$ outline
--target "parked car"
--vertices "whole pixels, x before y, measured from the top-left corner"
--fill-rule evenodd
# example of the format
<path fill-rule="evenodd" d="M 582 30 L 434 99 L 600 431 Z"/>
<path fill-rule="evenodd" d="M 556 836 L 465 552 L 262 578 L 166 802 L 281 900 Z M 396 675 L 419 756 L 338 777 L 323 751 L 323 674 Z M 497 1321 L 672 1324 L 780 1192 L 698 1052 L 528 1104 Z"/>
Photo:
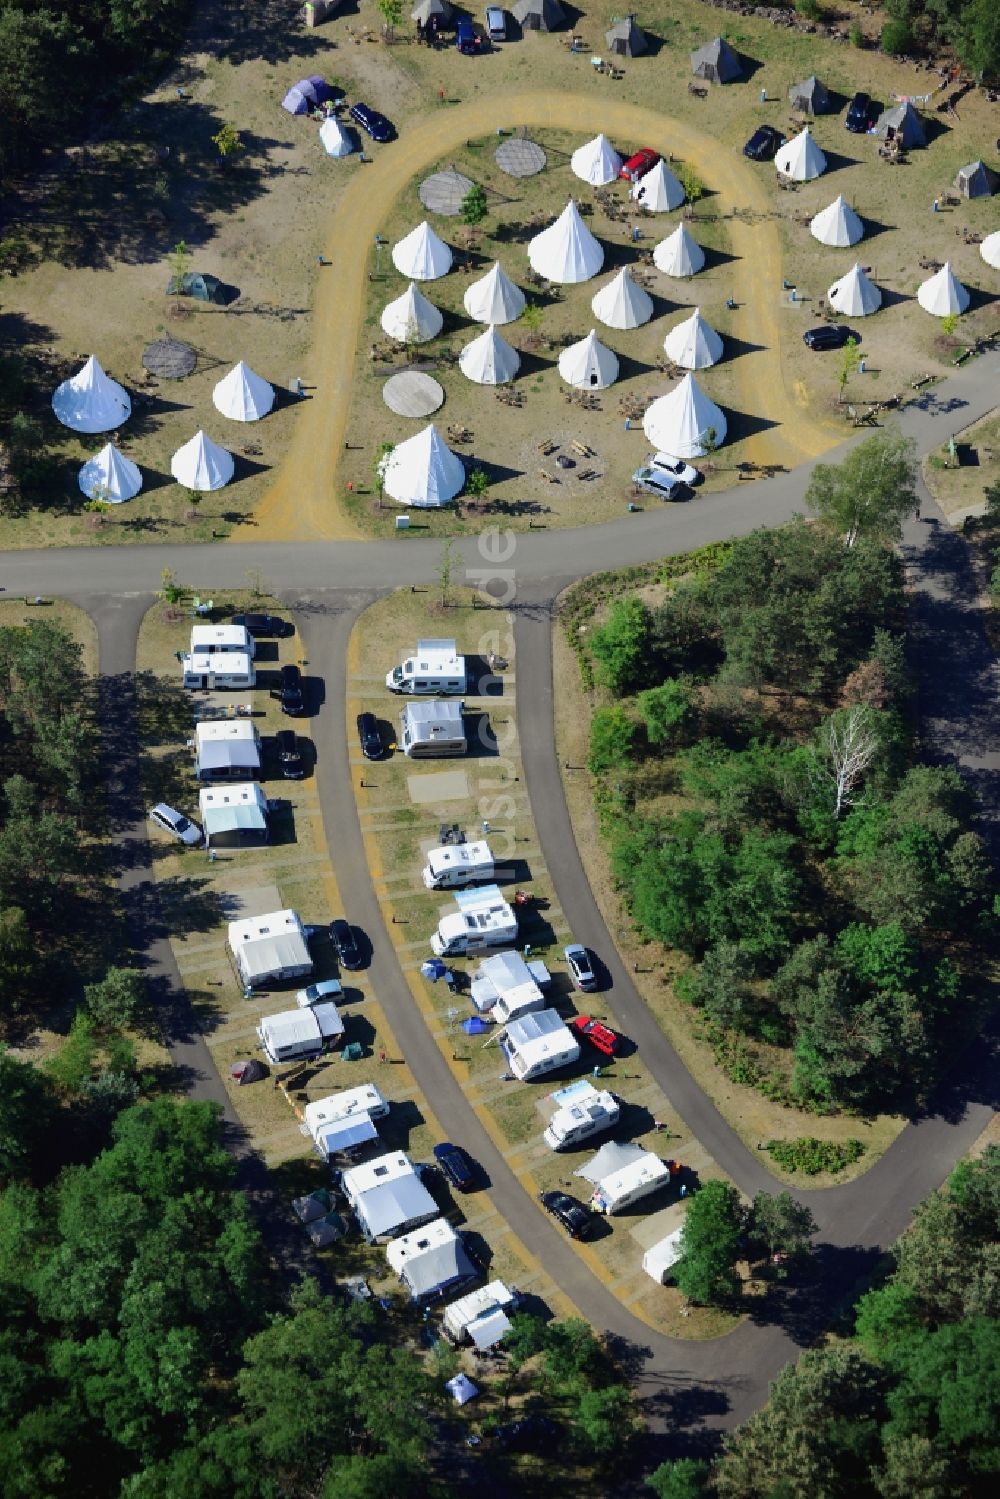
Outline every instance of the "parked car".
<path fill-rule="evenodd" d="M 849 104 L 845 120 L 845 127 L 853 133 L 867 133 L 876 123 L 881 113 L 880 105 L 871 99 L 867 93 L 858 91 Z"/>
<path fill-rule="evenodd" d="M 818 351 L 834 350 L 843 347 L 853 338 L 860 342 L 858 335 L 844 325 L 828 324 L 819 326 L 808 330 L 803 334 L 803 342 L 811 349 Z"/>
<path fill-rule="evenodd" d="M 363 755 L 370 760 L 376 760 L 381 758 L 384 749 L 376 715 L 370 712 L 363 712 L 357 716 L 357 730 Z"/>
<path fill-rule="evenodd" d="M 289 663 L 281 666 L 280 708 L 282 712 L 290 716 L 301 716 L 305 711 L 305 704 L 301 673 L 297 665 Z"/>
<path fill-rule="evenodd" d="M 448 1142 L 435 1145 L 433 1151 L 434 1159 L 441 1173 L 452 1187 L 461 1192 L 471 1191 L 476 1184 L 476 1172 L 470 1159 L 462 1148 Z"/>
<path fill-rule="evenodd" d="M 294 633 L 294 628 L 291 622 L 268 613 L 237 613 L 232 618 L 231 623 L 236 626 L 243 626 L 253 638 L 271 637 L 284 638 Z"/>
<path fill-rule="evenodd" d="M 559 1436 L 559 1427 L 552 1419 L 540 1414 L 530 1414 L 516 1421 L 495 1426 L 493 1434 L 496 1442 L 507 1450 L 524 1452 L 556 1451 L 556 1443 Z"/>
<path fill-rule="evenodd" d="M 648 456 L 645 462 L 632 476 L 632 482 L 645 492 L 655 494 L 667 499 L 683 497 L 687 491 L 702 481 L 703 477 L 700 471 L 670 454 L 658 452 Z"/>
<path fill-rule="evenodd" d="M 745 156 L 754 161 L 760 162 L 772 160 L 785 140 L 785 136 L 773 126 L 763 123 L 755 131 L 745 144 L 743 150 Z"/>
<path fill-rule="evenodd" d="M 160 803 L 151 808 L 148 815 L 157 826 L 189 847 L 199 846 L 203 841 L 203 834 L 201 828 L 175 809 L 164 803 Z"/>
<path fill-rule="evenodd" d="M 561 1191 L 549 1191 L 540 1194 L 540 1200 L 545 1210 L 557 1220 L 571 1238 L 585 1240 L 592 1235 L 597 1225 L 597 1219 L 591 1211 L 577 1199 Z"/>
<path fill-rule="evenodd" d="M 348 922 L 341 917 L 330 922 L 329 929 L 330 939 L 336 951 L 341 967 L 348 970 L 358 970 L 362 965 L 362 959 L 354 933 Z"/>
<path fill-rule="evenodd" d="M 462 17 L 456 23 L 455 46 L 463 55 L 473 55 L 481 51 L 482 45 L 482 38 L 475 28 L 473 21 L 467 17 Z"/>
<path fill-rule="evenodd" d="M 619 178 L 634 183 L 651 170 L 661 159 L 660 153 L 648 148 L 641 148 L 624 162 L 619 172 Z"/>
<path fill-rule="evenodd" d="M 507 37 L 505 12 L 501 7 L 487 6 L 485 12 L 485 22 L 486 30 L 491 42 L 500 41 L 505 41 Z"/>
<path fill-rule="evenodd" d="M 597 989 L 597 981 L 586 946 L 573 942 L 564 949 L 564 957 L 576 988 L 586 993 Z"/>
<path fill-rule="evenodd" d="M 310 1007 L 325 1001 L 334 1003 L 343 996 L 343 989 L 340 979 L 327 979 L 308 986 L 296 992 L 295 999 L 297 1007 Z"/>
<path fill-rule="evenodd" d="M 578 1038 L 586 1040 L 597 1050 L 607 1057 L 616 1057 L 622 1049 L 623 1039 L 619 1034 L 599 1020 L 586 1016 L 575 1016 L 569 1022 L 570 1028 Z"/>
<path fill-rule="evenodd" d="M 276 733 L 276 749 L 282 776 L 287 779 L 302 779 L 305 773 L 303 758 L 296 733 L 291 729 L 282 729 Z"/>
<path fill-rule="evenodd" d="M 376 142 L 385 143 L 391 140 L 395 132 L 391 122 L 382 114 L 360 101 L 350 107 L 350 117 Z"/>

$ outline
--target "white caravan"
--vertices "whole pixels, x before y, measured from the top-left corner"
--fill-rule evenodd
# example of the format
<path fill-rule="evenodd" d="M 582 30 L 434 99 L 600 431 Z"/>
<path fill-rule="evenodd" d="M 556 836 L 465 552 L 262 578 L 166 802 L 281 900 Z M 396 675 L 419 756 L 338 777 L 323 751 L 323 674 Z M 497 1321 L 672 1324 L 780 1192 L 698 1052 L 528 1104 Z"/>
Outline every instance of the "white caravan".
<path fill-rule="evenodd" d="M 440 957 L 473 954 L 514 941 L 518 935 L 517 919 L 513 909 L 503 897 L 498 887 L 494 884 L 457 892 L 454 899 L 459 911 L 441 918 L 437 930 L 430 939 L 433 952 Z"/>
<path fill-rule="evenodd" d="M 386 676 L 386 686 L 390 691 L 401 694 L 464 694 L 468 685 L 465 658 L 457 654 L 455 640 L 429 639 L 418 641 L 415 655 L 403 661 L 401 665 L 393 668 Z"/>
<path fill-rule="evenodd" d="M 580 1055 L 580 1046 L 555 1009 L 545 1009 L 514 1021 L 507 1027 L 502 1044 L 502 1048 L 515 1077 L 523 1081 L 530 1081 L 576 1061 Z"/>
<path fill-rule="evenodd" d="M 442 845 L 431 848 L 427 855 L 427 862 L 422 871 L 422 877 L 425 887 L 432 890 L 453 888 L 493 880 L 495 871 L 494 857 L 487 841 L 479 841 L 458 845 Z"/>
<path fill-rule="evenodd" d="M 400 716 L 401 732 L 399 743 L 408 758 L 417 758 L 463 755 L 468 751 L 463 712 L 465 702 L 436 700 L 407 704 Z"/>
<path fill-rule="evenodd" d="M 257 1034 L 268 1060 L 275 1064 L 314 1057 L 339 1045 L 343 1041 L 344 1025 L 334 1004 L 325 1004 L 306 1009 L 298 1009 L 263 1018 L 257 1029 Z"/>
<path fill-rule="evenodd" d="M 571 1148 L 615 1126 L 619 1120 L 620 1110 L 619 1103 L 614 1094 L 607 1090 L 598 1091 L 585 1079 L 561 1092 L 570 1097 L 556 1109 L 543 1135 L 544 1140 L 549 1148 L 556 1151 Z M 555 1094 L 556 1101 L 560 1101 L 560 1094 Z"/>
<path fill-rule="evenodd" d="M 600 1180 L 595 1189 L 591 1199 L 591 1205 L 595 1211 L 610 1214 L 619 1212 L 645 1197 L 665 1187 L 670 1182 L 670 1170 L 666 1163 L 651 1152 L 645 1152 L 618 1170 Z"/>
<path fill-rule="evenodd" d="M 190 638 L 190 655 L 234 652 L 254 658 L 256 648 L 254 639 L 245 626 L 229 625 L 212 625 L 199 624 L 192 626 Z"/>

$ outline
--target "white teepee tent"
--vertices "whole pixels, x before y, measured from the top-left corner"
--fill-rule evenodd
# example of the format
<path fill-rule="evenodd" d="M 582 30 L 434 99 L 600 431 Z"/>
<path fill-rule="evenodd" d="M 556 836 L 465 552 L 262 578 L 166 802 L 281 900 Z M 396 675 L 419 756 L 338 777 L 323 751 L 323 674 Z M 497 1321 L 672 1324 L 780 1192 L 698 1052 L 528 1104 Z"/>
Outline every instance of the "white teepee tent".
<path fill-rule="evenodd" d="M 826 169 L 827 163 L 824 154 L 811 135 L 810 129 L 807 125 L 801 133 L 780 147 L 775 156 L 775 166 L 778 173 L 795 181 L 808 181 L 819 177 Z"/>
<path fill-rule="evenodd" d="M 490 324 L 502 325 L 516 320 L 525 308 L 525 295 L 504 273 L 499 262 L 495 262 L 488 274 L 468 287 L 463 300 L 466 311 L 475 321 Z"/>
<path fill-rule="evenodd" d="M 399 504 L 421 508 L 436 508 L 445 505 L 459 493 L 465 482 L 465 468 L 461 459 L 450 451 L 432 422 L 419 433 L 395 447 L 387 456 L 382 469 L 385 493 Z"/>
<path fill-rule="evenodd" d="M 669 358 L 680 367 L 689 370 L 707 368 L 718 362 L 723 352 L 723 341 L 719 334 L 703 320 L 699 309 L 695 308 L 691 316 L 670 331 L 665 338 L 663 347 Z"/>
<path fill-rule="evenodd" d="M 211 491 L 225 486 L 233 476 L 235 464 L 231 454 L 208 438 L 200 429 L 193 438 L 174 453 L 171 462 L 171 472 L 178 483 L 187 488 L 199 491 Z"/>
<path fill-rule="evenodd" d="M 386 334 L 397 341 L 419 343 L 433 339 L 441 330 L 444 321 L 441 312 L 427 300 L 412 281 L 406 291 L 398 298 L 386 306 L 381 315 L 381 325 Z"/>
<path fill-rule="evenodd" d="M 320 127 L 319 136 L 320 140 L 327 154 L 334 158 L 341 158 L 351 154 L 354 149 L 354 144 L 350 135 L 334 117 L 328 117 Z"/>
<path fill-rule="evenodd" d="M 274 391 L 271 385 L 251 369 L 241 360 L 234 367 L 215 387 L 213 393 L 213 403 L 218 411 L 229 419 L 244 422 L 252 422 L 261 419 L 272 409 L 274 402 Z"/>
<path fill-rule="evenodd" d="M 559 373 L 567 383 L 579 389 L 602 389 L 614 383 L 619 374 L 619 362 L 616 355 L 598 340 L 592 329 L 586 338 L 564 349 L 558 360 Z"/>
<path fill-rule="evenodd" d="M 572 199 L 557 220 L 528 243 L 528 255 L 531 266 L 537 273 L 553 283 L 578 283 L 588 280 L 600 271 L 604 258 L 603 248 L 584 224 L 575 203 Z"/>
<path fill-rule="evenodd" d="M 633 329 L 647 322 L 653 316 L 654 304 L 648 293 L 634 282 L 627 266 L 619 271 L 614 278 L 596 293 L 591 304 L 594 315 L 605 325 L 618 329 Z"/>
<path fill-rule="evenodd" d="M 816 240 L 827 246 L 843 248 L 851 246 L 860 241 L 864 233 L 864 227 L 860 218 L 841 194 L 828 207 L 816 214 L 810 222 L 810 232 Z"/>
<path fill-rule="evenodd" d="M 980 246 L 980 253 L 984 261 L 993 268 L 1000 269 L 1000 230 L 985 237 Z"/>
<path fill-rule="evenodd" d="M 828 302 L 833 309 L 846 316 L 857 317 L 867 316 L 877 311 L 881 305 L 882 297 L 880 290 L 867 276 L 861 265 L 856 263 L 847 274 L 830 286 L 827 295 Z"/>
<path fill-rule="evenodd" d="M 78 480 L 80 489 L 88 498 L 116 504 L 124 502 L 134 497 L 142 488 L 142 477 L 139 468 L 111 443 L 107 443 L 102 450 L 84 463 L 79 471 Z"/>
<path fill-rule="evenodd" d="M 917 298 L 920 305 L 931 314 L 940 317 L 964 313 L 970 304 L 969 293 L 955 276 L 951 268 L 950 262 L 946 262 L 938 272 L 922 283 L 917 292 Z"/>
<path fill-rule="evenodd" d="M 96 357 L 92 354 L 78 373 L 60 385 L 52 396 L 52 408 L 60 423 L 74 430 L 85 433 L 100 433 L 120 426 L 131 415 L 131 400 L 123 387 L 106 375 Z"/>
<path fill-rule="evenodd" d="M 638 180 L 631 189 L 631 197 L 646 211 L 654 213 L 671 211 L 681 206 L 685 199 L 685 192 L 680 182 L 661 158 L 652 169 Z"/>
<path fill-rule="evenodd" d="M 576 176 L 590 185 L 599 186 L 608 184 L 616 180 L 622 164 L 622 158 L 613 148 L 602 133 L 576 150 L 571 157 L 571 169 Z"/>
<path fill-rule="evenodd" d="M 656 267 L 666 274 L 676 278 L 685 278 L 696 274 L 704 267 L 705 261 L 704 253 L 682 222 L 674 232 L 654 248 L 653 257 Z"/>
<path fill-rule="evenodd" d="M 713 435 L 712 447 L 718 447 L 725 440 L 727 425 L 724 413 L 701 390 L 692 374 L 687 374 L 671 392 L 652 403 L 643 417 L 644 433 L 657 449 L 679 458 L 696 458 L 704 455 L 709 447 L 707 440 L 710 431 Z"/>
<path fill-rule="evenodd" d="M 459 357 L 459 365 L 464 375 L 475 383 L 493 385 L 503 384 L 513 379 L 517 373 L 520 363 L 519 354 L 496 331 L 494 326 L 490 325 L 487 330 L 466 345 Z"/>
<path fill-rule="evenodd" d="M 425 220 L 393 247 L 392 254 L 393 263 L 401 274 L 413 280 L 434 280 L 448 273 L 452 263 L 452 252 L 448 245 L 443 242 Z"/>

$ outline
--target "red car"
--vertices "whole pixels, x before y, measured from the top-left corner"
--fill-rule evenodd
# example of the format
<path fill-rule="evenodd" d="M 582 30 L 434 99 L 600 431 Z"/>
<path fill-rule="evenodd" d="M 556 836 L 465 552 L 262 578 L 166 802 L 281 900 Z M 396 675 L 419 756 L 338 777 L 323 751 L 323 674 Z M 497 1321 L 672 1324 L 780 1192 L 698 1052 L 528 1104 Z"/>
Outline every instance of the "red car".
<path fill-rule="evenodd" d="M 661 159 L 660 153 L 648 148 L 642 148 L 624 162 L 619 172 L 619 178 L 635 183 L 653 168 Z"/>
<path fill-rule="evenodd" d="M 598 1020 L 587 1016 L 576 1016 L 571 1019 L 570 1027 L 578 1037 L 587 1041 L 605 1056 L 614 1057 L 620 1053 L 623 1038 L 613 1030 Z"/>

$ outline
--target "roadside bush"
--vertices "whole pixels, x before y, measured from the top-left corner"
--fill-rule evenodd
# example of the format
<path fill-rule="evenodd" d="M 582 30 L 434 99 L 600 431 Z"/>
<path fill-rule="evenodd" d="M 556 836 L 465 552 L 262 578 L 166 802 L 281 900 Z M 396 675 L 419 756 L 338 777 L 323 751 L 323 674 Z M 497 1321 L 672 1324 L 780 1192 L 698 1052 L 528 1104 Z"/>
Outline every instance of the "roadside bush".
<path fill-rule="evenodd" d="M 766 1149 L 775 1161 L 786 1170 L 812 1176 L 822 1172 L 837 1173 L 864 1155 L 866 1148 L 862 1141 L 854 1138 L 842 1143 L 821 1140 L 814 1137 L 799 1137 L 792 1140 L 773 1139 L 767 1142 Z"/>
<path fill-rule="evenodd" d="M 638 727 L 623 708 L 617 705 L 596 710 L 591 723 L 588 767 L 593 774 L 599 774 L 611 770 L 625 768 L 629 763 L 634 747 Z"/>

